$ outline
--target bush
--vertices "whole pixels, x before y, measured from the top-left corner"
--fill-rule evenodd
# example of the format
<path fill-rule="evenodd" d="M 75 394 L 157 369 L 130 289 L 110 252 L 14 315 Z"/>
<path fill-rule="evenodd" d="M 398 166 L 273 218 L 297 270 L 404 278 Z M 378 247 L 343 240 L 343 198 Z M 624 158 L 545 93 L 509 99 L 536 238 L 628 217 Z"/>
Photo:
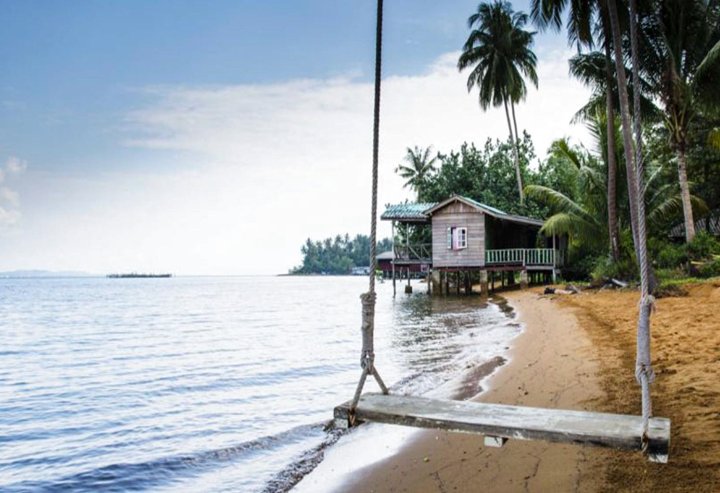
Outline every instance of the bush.
<path fill-rule="evenodd" d="M 720 276 L 720 257 L 713 260 L 704 263 L 698 267 L 698 275 L 704 278 Z"/>
<path fill-rule="evenodd" d="M 688 262 L 688 257 L 687 250 L 684 245 L 664 244 L 659 250 L 656 255 L 657 266 L 666 269 L 672 269 L 680 267 Z"/>
<path fill-rule="evenodd" d="M 597 262 L 598 258 L 588 254 L 583 255 L 574 254 L 562 269 L 562 278 L 567 281 L 586 281 L 591 278 L 591 274 Z"/>
<path fill-rule="evenodd" d="M 596 265 L 592 272 L 592 278 L 594 282 L 600 282 L 604 280 L 613 278 L 623 280 L 637 279 L 638 275 L 637 267 L 633 258 L 622 258 L 616 262 L 607 257 L 602 257 L 597 259 Z"/>
<path fill-rule="evenodd" d="M 705 231 L 698 232 L 691 242 L 686 245 L 688 257 L 692 260 L 706 260 L 712 258 L 712 256 L 720 254 L 720 242 L 711 235 Z"/>

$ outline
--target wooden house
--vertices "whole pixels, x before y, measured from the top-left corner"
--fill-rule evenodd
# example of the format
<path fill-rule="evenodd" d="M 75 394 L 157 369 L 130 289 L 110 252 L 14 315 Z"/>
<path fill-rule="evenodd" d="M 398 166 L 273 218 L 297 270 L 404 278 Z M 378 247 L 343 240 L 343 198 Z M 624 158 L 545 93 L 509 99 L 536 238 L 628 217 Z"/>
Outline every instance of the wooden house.
<path fill-rule="evenodd" d="M 404 204 L 388 207 L 381 219 L 393 221 L 393 239 L 396 226 L 403 227 L 425 225 L 431 229 L 431 244 L 414 245 L 406 239 L 411 235 L 405 234 L 406 244 L 394 245 L 395 257 L 395 269 L 414 264 L 429 264 L 431 271 L 432 289 L 438 293 L 447 293 L 453 287 L 455 291 L 470 292 L 476 280 L 484 292 L 498 280 L 501 285 L 514 283 L 516 272 L 522 285 L 534 281 L 554 279 L 558 269 L 562 266 L 566 239 L 547 238 L 539 233 L 544 221 L 527 217 L 509 214 L 498 209 L 462 196 L 455 196 L 435 204 Z"/>

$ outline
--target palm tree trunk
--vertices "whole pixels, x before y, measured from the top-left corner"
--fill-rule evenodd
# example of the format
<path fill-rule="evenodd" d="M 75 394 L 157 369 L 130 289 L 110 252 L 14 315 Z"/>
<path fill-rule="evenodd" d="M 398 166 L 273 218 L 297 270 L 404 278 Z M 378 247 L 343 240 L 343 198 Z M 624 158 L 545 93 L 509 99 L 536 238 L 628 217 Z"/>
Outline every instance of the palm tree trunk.
<path fill-rule="evenodd" d="M 638 182 L 641 193 L 643 192 L 644 173 L 644 167 L 642 151 L 642 131 L 641 124 L 642 118 L 640 105 L 641 93 L 641 84 L 639 76 L 639 67 L 637 21 L 637 4 L 636 0 L 630 0 L 630 14 L 631 18 L 630 25 L 631 49 L 632 74 L 633 88 L 633 123 L 635 138 L 635 153 L 636 165 L 638 172 Z"/>
<path fill-rule="evenodd" d="M 510 103 L 510 105 L 513 124 L 514 129 L 515 141 L 516 146 L 518 145 L 519 139 L 519 135 L 517 125 L 516 117 L 514 107 L 514 103 L 511 98 Z"/>
<path fill-rule="evenodd" d="M 606 0 L 613 39 L 614 59 L 616 73 L 622 125 L 622 132 L 624 147 L 624 155 L 626 163 L 628 188 L 632 232 L 635 245 L 640 244 L 637 235 L 638 214 L 637 185 L 637 170 L 633 153 L 634 147 L 631 122 L 627 82 L 623 60 L 622 41 L 616 5 L 615 0 Z"/>
<path fill-rule="evenodd" d="M 632 217 L 634 211 L 633 225 L 635 244 L 640 272 L 641 286 L 641 295 L 637 329 L 637 345 L 635 375 L 638 382 L 641 386 L 643 429 L 643 441 L 645 441 L 652 409 L 649 386 L 654 378 L 650 355 L 650 317 L 653 305 L 650 289 L 648 267 L 644 200 L 641 189 L 639 188 L 638 169 L 634 162 L 633 149 L 633 139 L 631 131 L 627 82 L 623 65 L 621 38 L 617 9 L 615 0 L 606 0 L 611 26 L 615 56 L 615 61 L 621 112 L 629 193 Z M 631 17 L 631 23 L 636 22 L 637 18 Z"/>
<path fill-rule="evenodd" d="M 685 149 L 683 145 L 679 145 L 677 150 L 678 158 L 678 169 L 679 181 L 681 193 L 681 197 L 683 208 L 686 242 L 688 243 L 692 241 L 696 234 L 695 229 L 693 213 L 690 198 L 689 184 L 687 177 L 687 162 Z"/>
<path fill-rule="evenodd" d="M 510 116 L 508 108 L 507 99 L 504 99 L 504 105 L 508 126 L 511 141 L 514 155 L 514 162 L 518 187 L 520 202 L 522 205 L 524 202 L 524 195 L 519 160 L 519 154 L 517 146 L 517 141 L 513 133 Z"/>
<path fill-rule="evenodd" d="M 608 174 L 607 177 L 607 201 L 608 227 L 610 243 L 610 250 L 613 261 L 618 261 L 620 257 L 620 246 L 617 213 L 617 153 L 615 137 L 615 114 L 612 88 L 613 86 L 611 65 L 612 61 L 610 50 L 610 34 L 606 16 L 603 16 L 603 29 L 605 33 L 605 43 L 606 101 L 607 157 Z"/>

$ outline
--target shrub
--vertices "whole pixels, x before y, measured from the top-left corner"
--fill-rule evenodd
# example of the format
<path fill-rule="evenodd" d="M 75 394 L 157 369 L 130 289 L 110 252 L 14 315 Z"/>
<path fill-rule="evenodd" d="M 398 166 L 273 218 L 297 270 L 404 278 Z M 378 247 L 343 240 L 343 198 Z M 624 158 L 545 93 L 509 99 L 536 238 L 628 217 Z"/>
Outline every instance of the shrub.
<path fill-rule="evenodd" d="M 598 259 L 590 254 L 580 255 L 576 253 L 575 255 L 571 256 L 569 260 L 562 269 L 562 278 L 567 281 L 586 281 L 591 278 L 591 273 L 593 270 Z"/>
<path fill-rule="evenodd" d="M 657 266 L 661 268 L 670 269 L 677 268 L 688 262 L 688 257 L 687 250 L 684 245 L 664 244 L 659 250 L 656 255 Z"/>
<path fill-rule="evenodd" d="M 720 258 L 715 258 L 714 260 L 704 263 L 698 267 L 698 275 L 704 278 L 720 276 Z"/>
<path fill-rule="evenodd" d="M 698 232 L 691 242 L 686 245 L 688 257 L 692 260 L 703 260 L 710 259 L 714 255 L 720 254 L 720 242 L 711 235 L 705 231 Z"/>
<path fill-rule="evenodd" d="M 638 279 L 638 271 L 634 259 L 625 257 L 616 262 L 606 257 L 602 257 L 598 258 L 592 273 L 592 277 L 593 281 L 598 282 L 608 279 L 614 278 L 624 280 Z"/>

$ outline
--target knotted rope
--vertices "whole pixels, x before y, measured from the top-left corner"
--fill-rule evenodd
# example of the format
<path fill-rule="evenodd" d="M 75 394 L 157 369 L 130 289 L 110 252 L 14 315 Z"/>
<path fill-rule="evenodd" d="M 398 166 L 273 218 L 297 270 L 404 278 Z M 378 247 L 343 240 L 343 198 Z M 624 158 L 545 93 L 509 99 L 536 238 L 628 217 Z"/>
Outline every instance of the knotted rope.
<path fill-rule="evenodd" d="M 381 79 L 382 31 L 383 0 L 377 0 L 375 79 L 373 135 L 372 191 L 371 204 L 370 264 L 369 283 L 369 291 L 361 295 L 362 313 L 361 329 L 362 333 L 362 348 L 360 362 L 362 371 L 350 410 L 350 425 L 354 424 L 354 411 L 358 403 L 366 380 L 368 375 L 373 375 L 383 393 L 387 394 L 388 390 L 374 366 L 374 318 L 376 297 L 375 288 L 375 274 L 377 267 L 376 251 L 377 247 L 377 223 L 379 134 Z"/>

